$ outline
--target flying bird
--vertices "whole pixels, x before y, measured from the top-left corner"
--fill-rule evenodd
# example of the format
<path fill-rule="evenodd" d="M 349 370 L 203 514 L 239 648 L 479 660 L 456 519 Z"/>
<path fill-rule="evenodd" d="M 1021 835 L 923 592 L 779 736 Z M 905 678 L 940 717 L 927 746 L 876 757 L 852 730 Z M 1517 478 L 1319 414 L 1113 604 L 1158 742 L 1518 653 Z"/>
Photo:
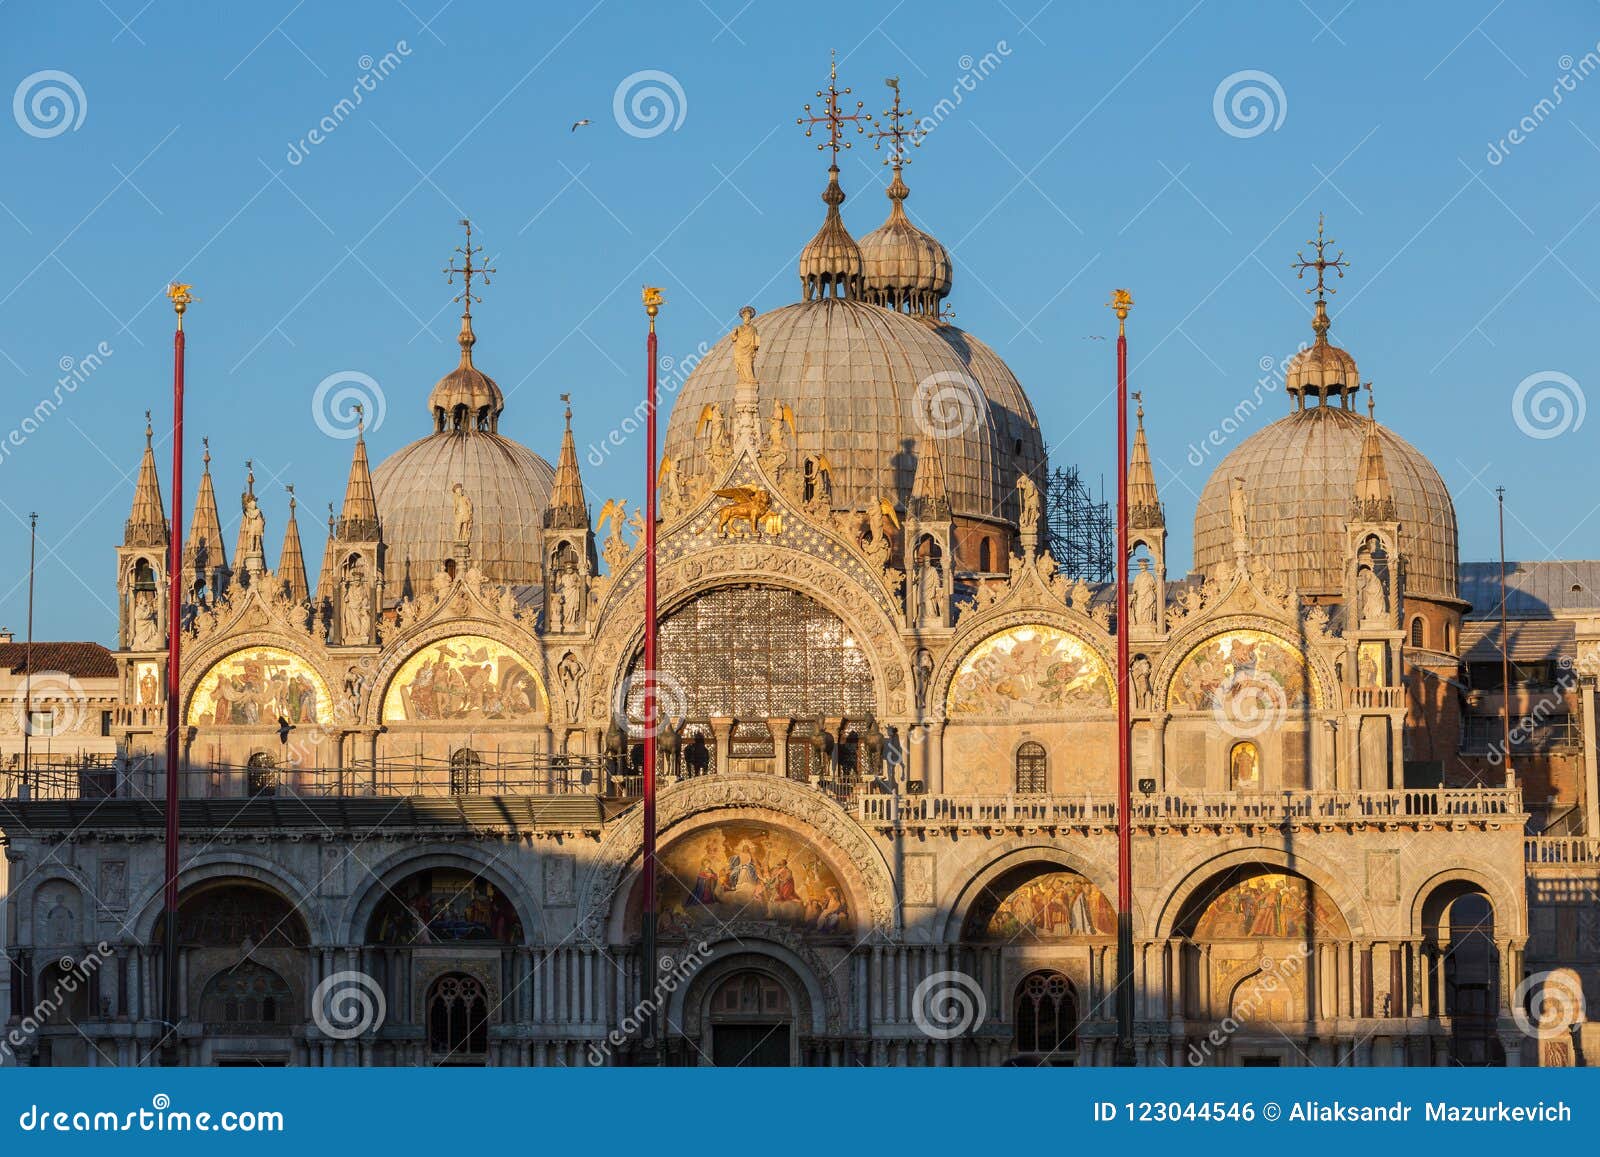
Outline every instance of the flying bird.
<path fill-rule="evenodd" d="M 573 123 L 570 131 L 575 132 L 578 127 L 587 126 L 591 124 L 592 122 L 590 118 L 583 118 Z"/>

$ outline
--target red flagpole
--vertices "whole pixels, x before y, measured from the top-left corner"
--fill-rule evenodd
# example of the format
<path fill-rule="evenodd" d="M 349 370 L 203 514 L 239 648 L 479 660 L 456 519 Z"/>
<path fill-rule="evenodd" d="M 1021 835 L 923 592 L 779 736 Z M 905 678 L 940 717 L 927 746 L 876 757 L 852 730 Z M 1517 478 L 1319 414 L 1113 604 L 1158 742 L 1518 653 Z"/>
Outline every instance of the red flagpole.
<path fill-rule="evenodd" d="M 1127 404 L 1128 392 L 1125 321 L 1133 300 L 1126 290 L 1115 290 L 1112 305 L 1118 316 L 1116 409 L 1117 413 L 1116 612 L 1118 752 L 1118 877 L 1116 981 L 1117 1038 L 1115 1064 L 1131 1066 L 1135 1059 L 1133 1039 L 1133 975 L 1131 847 L 1131 750 L 1129 687 L 1130 648 L 1129 641 L 1128 458 Z"/>
<path fill-rule="evenodd" d="M 645 1063 L 659 1062 L 660 1052 L 659 1027 L 655 999 L 657 985 L 656 758 L 658 714 L 656 671 L 657 619 L 656 515 L 657 385 L 657 340 L 655 321 L 661 302 L 661 290 L 647 287 L 642 294 L 649 321 L 647 344 L 647 455 L 645 478 L 644 545 L 645 558 L 644 601 L 645 626 L 643 711 L 644 715 L 643 778 L 643 849 L 642 1000 L 647 1011 L 645 1031 Z"/>
<path fill-rule="evenodd" d="M 165 1059 L 176 1064 L 176 1022 L 178 1006 L 177 926 L 179 856 L 180 666 L 182 605 L 183 540 L 182 536 L 185 337 L 182 318 L 191 299 L 187 286 L 173 285 L 167 290 L 175 308 L 172 456 L 172 514 L 168 534 L 168 646 L 167 671 L 165 800 L 164 975 L 162 1007 Z"/>

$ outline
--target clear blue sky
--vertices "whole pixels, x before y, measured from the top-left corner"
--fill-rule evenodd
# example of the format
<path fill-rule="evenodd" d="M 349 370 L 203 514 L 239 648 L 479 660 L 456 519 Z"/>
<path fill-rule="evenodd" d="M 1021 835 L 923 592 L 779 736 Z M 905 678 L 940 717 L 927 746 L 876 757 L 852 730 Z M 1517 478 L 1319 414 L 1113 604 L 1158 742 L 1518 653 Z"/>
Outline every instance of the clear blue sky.
<path fill-rule="evenodd" d="M 1600 556 L 1593 470 L 1600 412 L 1577 428 L 1573 407 L 1600 388 L 1593 352 L 1600 280 L 1600 80 L 1582 61 L 1600 39 L 1595 4 L 1189 3 L 748 3 L 509 3 L 193 4 L 162 0 L 15 1 L 0 7 L 0 96 L 49 69 L 77 83 L 37 78 L 0 129 L 0 624 L 23 628 L 28 510 L 41 513 L 37 637 L 113 639 L 114 547 L 128 510 L 146 407 L 167 416 L 171 315 L 160 290 L 171 277 L 196 283 L 189 361 L 190 478 L 209 433 L 224 516 L 235 519 L 245 457 L 255 457 L 275 552 L 292 480 L 314 568 L 326 502 L 340 498 L 351 444 L 319 430 L 311 405 L 318 382 L 343 370 L 370 375 L 388 406 L 370 441 L 375 461 L 426 431 L 425 393 L 455 361 L 453 292 L 440 273 L 469 215 L 499 272 L 478 309 L 478 362 L 510 395 L 501 431 L 555 457 L 561 391 L 573 391 L 580 442 L 603 438 L 642 388 L 641 283 L 665 286 L 662 352 L 678 358 L 725 333 L 746 301 L 768 310 L 798 297 L 792 258 L 820 221 L 825 162 L 793 123 L 839 49 L 842 80 L 880 111 L 891 74 L 920 114 L 951 98 L 908 172 L 913 216 L 954 251 L 956 322 L 996 347 L 1031 393 L 1055 462 L 1078 462 L 1092 479 L 1111 470 L 1111 357 L 1108 289 L 1128 284 L 1138 299 L 1130 330 L 1179 571 L 1187 564 L 1194 498 L 1216 458 L 1194 467 L 1188 449 L 1254 391 L 1263 360 L 1285 357 L 1308 335 L 1309 303 L 1288 267 L 1322 212 L 1353 265 L 1332 304 L 1335 335 L 1377 385 L 1380 417 L 1431 456 L 1456 495 L 1464 559 L 1494 556 L 1494 484 L 1508 486 L 1508 551 L 1517 558 Z M 625 133 L 612 111 L 618 83 L 643 69 L 668 73 L 682 90 L 681 123 L 652 137 Z M 843 164 L 847 222 L 859 237 L 884 218 L 880 156 L 858 147 Z M 1271 127 L 1218 119 L 1215 97 L 1224 78 L 1249 69 L 1270 74 Z M 1542 373 L 1522 402 L 1552 388 L 1570 404 L 1564 434 L 1530 438 L 1512 412 L 1519 383 Z M 64 359 L 81 360 L 104 343 L 112 353 L 35 428 L 20 432 L 38 400 L 55 395 Z M 642 470 L 630 460 L 584 471 L 593 495 L 639 495 Z M 53 84 L 77 107 L 66 130 L 28 98 Z M 346 116 L 332 111 L 387 52 L 397 61 Z M 338 126 L 291 164 L 290 148 L 330 115 Z M 1253 430 L 1288 408 L 1279 392 L 1247 424 Z M 1532 132 L 1488 155 L 1526 117 Z"/>

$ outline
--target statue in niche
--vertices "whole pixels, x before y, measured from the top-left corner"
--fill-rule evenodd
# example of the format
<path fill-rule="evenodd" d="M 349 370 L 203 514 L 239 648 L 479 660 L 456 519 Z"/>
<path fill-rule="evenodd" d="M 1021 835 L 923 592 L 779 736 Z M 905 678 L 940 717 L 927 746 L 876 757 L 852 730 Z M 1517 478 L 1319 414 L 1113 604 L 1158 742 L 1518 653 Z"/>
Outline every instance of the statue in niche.
<path fill-rule="evenodd" d="M 1156 626 L 1157 610 L 1157 585 L 1155 576 L 1150 567 L 1148 559 L 1140 558 L 1139 563 L 1139 570 L 1131 585 L 1131 606 L 1130 610 L 1132 626 L 1152 628 Z"/>
<path fill-rule="evenodd" d="M 162 644 L 157 598 L 155 590 L 146 589 L 135 591 L 132 602 L 130 632 L 130 649 L 135 650 L 158 650 Z"/>
<path fill-rule="evenodd" d="M 945 602 L 942 573 L 938 564 L 931 561 L 918 563 L 915 586 L 915 604 L 917 614 L 922 622 L 938 622 L 943 620 Z"/>
<path fill-rule="evenodd" d="M 1135 658 L 1130 667 L 1130 678 L 1133 706 L 1138 709 L 1147 709 L 1151 704 L 1151 663 L 1147 656 L 1141 654 Z"/>
<path fill-rule="evenodd" d="M 1363 565 L 1358 571 L 1357 582 L 1357 597 L 1361 621 L 1382 620 L 1387 612 L 1387 601 L 1382 582 L 1372 567 Z"/>
<path fill-rule="evenodd" d="M 568 651 L 556 668 L 568 722 L 577 723 L 580 706 L 581 693 L 582 665 L 573 652 Z"/>
<path fill-rule="evenodd" d="M 574 567 L 568 567 L 558 575 L 557 585 L 560 597 L 560 630 L 567 631 L 578 629 L 582 621 L 582 593 L 581 580 L 578 570 Z"/>
<path fill-rule="evenodd" d="M 747 305 L 740 310 L 741 323 L 732 333 L 733 359 L 738 383 L 742 385 L 755 385 L 757 381 L 755 367 L 755 361 L 760 343 L 759 334 L 753 322 L 756 312 L 752 306 Z"/>
<path fill-rule="evenodd" d="M 350 572 L 343 586 L 341 601 L 341 642 L 347 645 L 357 645 L 366 643 L 370 640 L 372 622 L 371 607 L 371 597 L 362 568 L 357 567 Z"/>
<path fill-rule="evenodd" d="M 928 690 L 934 668 L 934 658 L 927 648 L 919 648 L 915 655 L 913 669 L 913 684 L 916 706 L 920 711 L 926 707 Z"/>
<path fill-rule="evenodd" d="M 473 504 L 465 491 L 462 483 L 456 482 L 450 487 L 453 496 L 456 542 L 466 542 L 470 540 L 474 518 Z"/>

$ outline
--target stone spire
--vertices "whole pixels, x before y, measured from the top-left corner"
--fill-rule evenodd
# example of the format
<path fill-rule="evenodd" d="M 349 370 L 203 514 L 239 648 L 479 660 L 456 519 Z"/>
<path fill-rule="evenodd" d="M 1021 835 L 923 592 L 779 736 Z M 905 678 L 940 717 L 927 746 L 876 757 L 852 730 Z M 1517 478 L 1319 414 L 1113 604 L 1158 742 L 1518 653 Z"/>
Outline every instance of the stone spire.
<path fill-rule="evenodd" d="M 286 488 L 289 493 L 289 513 L 277 573 L 285 594 L 292 602 L 306 602 L 309 598 L 309 593 L 305 563 L 295 512 L 297 503 L 290 483 Z"/>
<path fill-rule="evenodd" d="M 344 542 L 373 541 L 379 537 L 379 521 L 367 452 L 364 439 L 364 423 L 358 406 L 358 428 L 342 510 L 337 529 L 337 538 Z"/>
<path fill-rule="evenodd" d="M 213 595 L 227 573 L 226 555 L 210 467 L 209 439 L 203 439 L 203 468 L 190 528 L 184 551 L 184 569 L 185 591 L 192 592 L 202 583 Z"/>
<path fill-rule="evenodd" d="M 1396 520 L 1396 506 L 1387 470 L 1375 416 L 1375 405 L 1369 381 L 1366 385 L 1368 392 L 1368 416 L 1357 473 L 1352 513 L 1355 520 L 1367 522 L 1390 522 Z"/>
<path fill-rule="evenodd" d="M 1129 519 L 1131 529 L 1141 529 L 1164 527 L 1164 513 L 1159 497 L 1152 466 L 1143 422 L 1144 414 L 1141 393 L 1134 393 L 1137 404 L 1135 439 L 1129 464 L 1128 487 Z"/>
<path fill-rule="evenodd" d="M 911 494 L 911 514 L 920 521 L 942 521 L 950 518 L 950 505 L 945 478 L 942 447 L 939 439 L 927 438 L 922 441 L 916 464 Z"/>
<path fill-rule="evenodd" d="M 337 556 L 336 523 L 333 505 L 328 503 L 327 535 L 319 573 L 319 578 L 315 601 L 320 605 L 331 599 L 334 588 L 334 574 Z"/>
<path fill-rule="evenodd" d="M 572 413 L 569 394 L 562 394 L 561 398 L 565 405 L 565 426 L 550 499 L 544 515 L 544 526 L 551 529 L 579 529 L 588 527 L 588 513 L 571 424 Z"/>
<path fill-rule="evenodd" d="M 125 525 L 125 546 L 165 546 L 168 530 L 163 510 L 163 502 L 153 449 L 153 430 L 147 410 L 146 440 L 129 517 Z"/>

